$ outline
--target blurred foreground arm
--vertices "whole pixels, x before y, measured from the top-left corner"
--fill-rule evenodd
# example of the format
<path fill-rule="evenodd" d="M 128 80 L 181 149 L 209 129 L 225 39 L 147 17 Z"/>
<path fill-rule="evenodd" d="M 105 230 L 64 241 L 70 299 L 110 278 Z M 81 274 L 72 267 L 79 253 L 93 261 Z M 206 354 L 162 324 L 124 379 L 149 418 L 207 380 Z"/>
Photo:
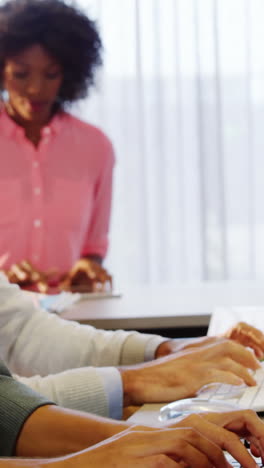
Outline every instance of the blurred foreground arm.
<path fill-rule="evenodd" d="M 196 348 L 210 344 L 220 342 L 225 338 L 231 339 L 243 345 L 243 346 L 252 348 L 258 359 L 263 359 L 264 355 L 264 335 L 261 331 L 250 325 L 244 322 L 239 322 L 234 326 L 227 330 L 223 335 L 211 337 L 204 337 L 182 340 L 168 340 L 160 344 L 156 351 L 155 357 L 158 358 L 173 353 L 178 352 L 192 348 Z"/>

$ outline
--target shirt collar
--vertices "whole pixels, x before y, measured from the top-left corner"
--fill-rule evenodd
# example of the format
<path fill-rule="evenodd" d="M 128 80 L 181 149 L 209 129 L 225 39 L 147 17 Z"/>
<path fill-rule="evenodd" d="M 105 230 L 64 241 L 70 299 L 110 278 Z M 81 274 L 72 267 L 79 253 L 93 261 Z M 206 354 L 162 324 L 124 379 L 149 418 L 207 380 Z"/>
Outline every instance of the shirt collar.
<path fill-rule="evenodd" d="M 4 110 L 0 110 L 0 132 L 2 131 L 9 137 L 10 137 L 16 134 L 24 134 L 24 129 L 13 121 Z M 46 134 L 46 133 L 55 134 L 60 132 L 63 126 L 66 114 L 63 112 L 57 114 L 53 117 L 49 123 L 42 128 L 42 136 Z"/>

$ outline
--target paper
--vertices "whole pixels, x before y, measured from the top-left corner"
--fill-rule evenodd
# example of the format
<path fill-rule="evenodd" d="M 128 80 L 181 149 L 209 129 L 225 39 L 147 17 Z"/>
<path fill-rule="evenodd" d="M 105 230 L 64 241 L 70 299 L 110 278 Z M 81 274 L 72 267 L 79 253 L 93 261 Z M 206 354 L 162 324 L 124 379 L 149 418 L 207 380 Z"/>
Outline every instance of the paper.
<path fill-rule="evenodd" d="M 207 334 L 209 336 L 213 336 L 218 335 L 223 333 L 238 322 L 242 321 L 254 326 L 264 332 L 264 306 L 239 306 L 221 307 L 219 306 L 214 309 L 210 322 Z"/>

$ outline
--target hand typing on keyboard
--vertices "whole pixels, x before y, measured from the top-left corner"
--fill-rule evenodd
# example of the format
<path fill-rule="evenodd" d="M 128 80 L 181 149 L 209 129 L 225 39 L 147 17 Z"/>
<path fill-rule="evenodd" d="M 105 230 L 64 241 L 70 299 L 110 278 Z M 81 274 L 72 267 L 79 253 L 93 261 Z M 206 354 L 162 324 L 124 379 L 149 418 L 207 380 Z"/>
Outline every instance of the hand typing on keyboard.
<path fill-rule="evenodd" d="M 209 400 L 214 400 L 223 399 L 233 404 L 237 404 L 241 408 L 248 409 L 252 409 L 258 412 L 264 412 L 264 364 L 262 364 L 262 367 L 256 370 L 253 375 L 256 381 L 256 385 L 248 387 L 247 385 L 243 384 L 238 386 L 220 383 L 214 383 L 205 385 L 197 392 L 197 396 L 201 399 L 208 401 Z"/>
<path fill-rule="evenodd" d="M 263 465 L 264 457 L 264 424 L 253 411 L 247 410 L 241 411 L 234 411 L 222 413 L 209 413 L 193 414 L 184 418 L 177 422 L 168 424 L 166 427 L 172 428 L 188 427 L 194 429 L 231 455 L 233 459 L 232 464 L 227 466 L 250 468 L 256 468 Z M 244 439 L 250 443 L 250 452 L 246 449 L 240 439 Z M 255 461 L 257 457 L 259 464 Z"/>

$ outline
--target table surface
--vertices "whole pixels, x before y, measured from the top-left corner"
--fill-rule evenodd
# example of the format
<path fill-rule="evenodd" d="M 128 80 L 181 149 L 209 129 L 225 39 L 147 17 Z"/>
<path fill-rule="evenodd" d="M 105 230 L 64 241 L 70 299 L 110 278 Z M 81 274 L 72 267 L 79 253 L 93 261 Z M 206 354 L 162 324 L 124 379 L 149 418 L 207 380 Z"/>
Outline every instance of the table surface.
<path fill-rule="evenodd" d="M 148 329 L 190 327 L 207 327 L 213 310 L 218 306 L 255 306 L 264 305 L 264 285 L 260 282 L 206 282 L 184 285 L 164 285 L 135 287 L 129 286 L 123 288 L 121 298 L 110 298 L 90 299 L 79 302 L 60 315 L 64 318 L 77 321 L 84 324 L 90 324 L 98 328 L 111 329 Z"/>

